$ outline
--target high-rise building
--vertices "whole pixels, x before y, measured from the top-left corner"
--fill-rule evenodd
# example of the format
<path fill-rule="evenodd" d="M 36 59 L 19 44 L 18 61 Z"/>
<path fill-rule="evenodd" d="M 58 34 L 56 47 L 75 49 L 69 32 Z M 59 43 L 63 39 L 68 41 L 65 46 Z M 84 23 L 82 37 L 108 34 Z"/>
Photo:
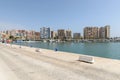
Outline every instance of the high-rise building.
<path fill-rule="evenodd" d="M 73 33 L 73 39 L 80 39 L 81 36 L 80 33 Z"/>
<path fill-rule="evenodd" d="M 57 33 L 55 31 L 51 31 L 51 39 L 55 39 L 57 37 Z"/>
<path fill-rule="evenodd" d="M 111 26 L 107 25 L 104 27 L 100 27 L 99 32 L 99 38 L 102 39 L 106 39 L 110 38 L 110 27 Z"/>
<path fill-rule="evenodd" d="M 43 27 L 41 28 L 40 29 L 40 35 L 41 39 L 46 39 L 50 38 L 50 28 Z"/>
<path fill-rule="evenodd" d="M 105 35 L 106 39 L 110 38 L 110 27 L 111 26 L 107 25 L 105 27 Z"/>
<path fill-rule="evenodd" d="M 65 38 L 66 40 L 65 34 L 65 30 L 63 29 L 59 29 L 58 32 L 58 39 L 64 40 Z"/>
<path fill-rule="evenodd" d="M 110 38 L 110 27 L 111 26 L 107 25 L 104 27 L 99 27 L 101 28 L 95 27 L 85 27 L 84 30 L 84 38 L 87 39 L 106 39 Z"/>
<path fill-rule="evenodd" d="M 97 27 L 85 27 L 84 30 L 84 39 L 98 39 L 99 37 L 99 28 Z"/>
<path fill-rule="evenodd" d="M 70 30 L 66 30 L 66 31 L 65 35 L 66 39 L 71 39 L 72 37 L 72 31 Z"/>
<path fill-rule="evenodd" d="M 100 27 L 99 32 L 99 38 L 101 39 L 105 39 L 105 27 Z"/>

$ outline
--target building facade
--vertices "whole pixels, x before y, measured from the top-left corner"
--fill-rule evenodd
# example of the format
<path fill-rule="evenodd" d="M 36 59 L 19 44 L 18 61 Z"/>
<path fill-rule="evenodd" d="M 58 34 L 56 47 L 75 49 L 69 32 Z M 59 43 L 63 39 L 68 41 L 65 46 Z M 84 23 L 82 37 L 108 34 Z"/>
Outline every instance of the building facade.
<path fill-rule="evenodd" d="M 72 31 L 70 30 L 66 30 L 66 31 L 65 35 L 66 39 L 72 39 Z"/>
<path fill-rule="evenodd" d="M 80 33 L 73 33 L 73 39 L 80 39 L 81 36 Z"/>
<path fill-rule="evenodd" d="M 84 39 L 98 39 L 99 37 L 99 28 L 97 27 L 85 27 L 84 30 Z"/>
<path fill-rule="evenodd" d="M 106 26 L 98 28 L 99 27 L 85 27 L 84 30 L 84 39 L 109 39 L 110 37 L 110 27 L 111 26 L 107 25 Z"/>
<path fill-rule="evenodd" d="M 66 39 L 65 34 L 65 30 L 63 29 L 59 29 L 58 32 L 58 39 L 63 40 L 65 40 Z"/>
<path fill-rule="evenodd" d="M 2 39 L 6 39 L 6 40 L 10 38 L 10 36 L 13 36 L 14 40 L 40 40 L 40 32 L 36 32 L 32 30 L 27 31 L 25 30 L 9 30 L 5 31 L 1 31 L 1 37 Z"/>
<path fill-rule="evenodd" d="M 100 27 L 99 32 L 99 38 L 101 39 L 105 39 L 106 38 L 105 35 L 105 27 Z"/>
<path fill-rule="evenodd" d="M 105 38 L 108 39 L 110 38 L 110 25 L 106 25 L 105 28 Z"/>
<path fill-rule="evenodd" d="M 26 36 L 27 40 L 35 40 L 35 31 L 31 30 L 27 31 L 27 32 Z"/>
<path fill-rule="evenodd" d="M 35 32 L 35 40 L 40 40 L 40 32 Z"/>
<path fill-rule="evenodd" d="M 51 31 L 51 39 L 57 39 L 57 32 L 53 31 Z"/>
<path fill-rule="evenodd" d="M 43 28 L 40 28 L 40 38 L 43 39 L 49 39 L 50 37 L 50 28 L 45 27 L 41 27 Z"/>

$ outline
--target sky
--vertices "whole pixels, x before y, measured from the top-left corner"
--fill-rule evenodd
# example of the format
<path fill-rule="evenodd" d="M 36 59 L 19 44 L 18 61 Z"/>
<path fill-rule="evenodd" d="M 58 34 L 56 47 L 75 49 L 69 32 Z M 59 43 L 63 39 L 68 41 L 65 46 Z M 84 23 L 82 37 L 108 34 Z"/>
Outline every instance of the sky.
<path fill-rule="evenodd" d="M 120 0 L 0 0 L 0 30 L 21 29 L 31 30 L 40 31 L 40 28 L 44 26 L 45 27 L 49 27 L 53 30 L 64 29 L 71 29 L 73 33 L 78 32 L 82 34 L 83 34 L 83 28 L 87 26 L 93 26 L 102 27 L 106 25 L 110 25 L 111 27 L 110 32 L 111 30 L 111 37 L 119 37 L 120 35 Z"/>

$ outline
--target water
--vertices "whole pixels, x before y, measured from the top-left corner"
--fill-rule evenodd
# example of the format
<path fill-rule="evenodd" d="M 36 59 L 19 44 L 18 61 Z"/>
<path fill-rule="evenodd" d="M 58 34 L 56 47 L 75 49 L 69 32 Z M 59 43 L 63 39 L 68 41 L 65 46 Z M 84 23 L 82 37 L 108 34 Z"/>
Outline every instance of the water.
<path fill-rule="evenodd" d="M 95 56 L 107 58 L 118 59 L 120 60 L 120 43 L 111 43 L 113 42 L 109 43 L 72 43 L 68 42 L 64 43 L 51 43 L 37 42 L 23 42 L 21 43 L 16 43 L 19 45 L 21 44 L 22 45 L 35 47 L 48 49 L 55 50 L 53 49 L 58 48 L 59 51 L 71 52 L 73 53 L 82 54 Z"/>

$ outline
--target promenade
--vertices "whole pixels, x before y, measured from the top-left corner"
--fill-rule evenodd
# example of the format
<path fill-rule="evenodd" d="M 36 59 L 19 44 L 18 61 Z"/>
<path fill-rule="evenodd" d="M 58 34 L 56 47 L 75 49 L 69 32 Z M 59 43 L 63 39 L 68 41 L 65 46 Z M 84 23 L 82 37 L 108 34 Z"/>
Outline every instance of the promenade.
<path fill-rule="evenodd" d="M 40 49 L 40 52 L 35 52 L 36 48 L 21 46 L 21 48 L 18 47 L 20 46 L 14 45 L 8 45 L 0 43 L 0 80 L 120 80 L 120 60 L 107 59 L 105 58 L 95 57 L 95 63 L 91 64 L 83 62 L 78 61 L 80 54 L 75 54 L 71 53 L 63 52 L 58 51 L 56 52 L 52 50 L 42 49 Z"/>

